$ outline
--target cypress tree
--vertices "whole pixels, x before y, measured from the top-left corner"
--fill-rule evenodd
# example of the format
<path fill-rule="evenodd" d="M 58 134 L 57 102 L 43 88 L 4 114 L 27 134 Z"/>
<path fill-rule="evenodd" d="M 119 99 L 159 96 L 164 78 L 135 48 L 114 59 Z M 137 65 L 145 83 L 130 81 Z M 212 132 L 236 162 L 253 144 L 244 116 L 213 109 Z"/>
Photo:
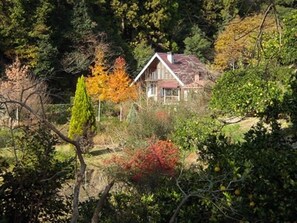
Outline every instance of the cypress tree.
<path fill-rule="evenodd" d="M 89 96 L 87 94 L 85 82 L 83 76 L 81 76 L 78 80 L 75 94 L 74 101 L 71 112 L 71 117 L 69 130 L 68 134 L 69 138 L 74 139 L 83 139 L 89 141 L 91 136 L 94 134 L 96 129 L 95 116 L 94 110 Z"/>

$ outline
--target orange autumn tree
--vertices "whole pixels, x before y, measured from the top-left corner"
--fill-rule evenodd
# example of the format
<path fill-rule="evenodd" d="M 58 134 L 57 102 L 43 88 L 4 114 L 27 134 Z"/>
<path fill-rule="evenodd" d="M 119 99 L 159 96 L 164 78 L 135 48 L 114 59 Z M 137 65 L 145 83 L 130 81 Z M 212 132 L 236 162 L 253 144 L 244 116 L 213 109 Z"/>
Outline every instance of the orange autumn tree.
<path fill-rule="evenodd" d="M 108 83 L 109 77 L 107 73 L 107 69 L 105 65 L 105 56 L 104 51 L 100 50 L 97 50 L 94 65 L 90 67 L 91 71 L 91 76 L 87 77 L 86 79 L 86 83 L 87 91 L 91 98 L 94 100 L 98 101 L 98 113 L 97 117 L 98 121 L 100 121 L 100 117 L 101 101 L 103 101 L 107 99 L 108 87 Z"/>
<path fill-rule="evenodd" d="M 124 59 L 125 58 L 119 57 L 115 60 L 113 72 L 110 75 L 108 81 L 108 89 L 107 96 L 109 100 L 115 103 L 120 105 L 120 121 L 122 121 L 122 102 L 130 100 L 134 100 L 137 99 L 137 89 L 135 85 L 130 86 L 132 81 L 129 77 L 126 71 L 126 63 Z"/>

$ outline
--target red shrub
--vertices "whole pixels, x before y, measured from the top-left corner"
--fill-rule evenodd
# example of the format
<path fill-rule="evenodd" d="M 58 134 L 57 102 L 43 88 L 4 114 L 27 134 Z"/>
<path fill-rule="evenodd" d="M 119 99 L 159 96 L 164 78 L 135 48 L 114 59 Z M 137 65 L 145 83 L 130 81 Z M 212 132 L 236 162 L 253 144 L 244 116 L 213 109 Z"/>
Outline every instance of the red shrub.
<path fill-rule="evenodd" d="M 110 164 L 113 164 L 119 167 L 121 173 L 125 173 L 134 181 L 138 181 L 144 178 L 156 177 L 165 175 L 169 176 L 173 176 L 177 165 L 179 160 L 179 151 L 177 147 L 172 143 L 167 141 L 162 141 L 160 140 L 155 143 L 151 145 L 144 149 L 137 149 L 134 153 L 130 154 L 125 154 L 129 157 L 125 159 L 125 156 L 115 156 L 107 162 Z"/>

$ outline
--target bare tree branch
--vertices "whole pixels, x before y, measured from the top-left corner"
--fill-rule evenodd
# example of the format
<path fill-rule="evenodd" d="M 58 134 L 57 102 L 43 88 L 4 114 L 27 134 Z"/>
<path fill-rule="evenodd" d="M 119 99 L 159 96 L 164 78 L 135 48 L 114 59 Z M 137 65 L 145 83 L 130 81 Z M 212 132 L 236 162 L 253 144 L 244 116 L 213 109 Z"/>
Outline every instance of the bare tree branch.
<path fill-rule="evenodd" d="M 100 198 L 97 204 L 94 212 L 93 215 L 91 222 L 92 223 L 98 223 L 99 221 L 99 214 L 108 195 L 108 194 L 115 182 L 113 180 L 112 182 L 108 184 L 105 188 L 105 189 Z"/>
<path fill-rule="evenodd" d="M 264 52 L 262 44 L 262 40 L 264 24 L 269 13 L 271 9 L 274 5 L 274 3 L 270 3 L 272 4 L 269 4 L 265 11 L 263 18 L 259 27 L 259 32 L 256 39 L 257 40 L 256 43 L 257 48 L 261 50 L 256 51 L 258 52 L 258 53 L 257 57 L 260 58 L 260 51 L 263 51 Z"/>

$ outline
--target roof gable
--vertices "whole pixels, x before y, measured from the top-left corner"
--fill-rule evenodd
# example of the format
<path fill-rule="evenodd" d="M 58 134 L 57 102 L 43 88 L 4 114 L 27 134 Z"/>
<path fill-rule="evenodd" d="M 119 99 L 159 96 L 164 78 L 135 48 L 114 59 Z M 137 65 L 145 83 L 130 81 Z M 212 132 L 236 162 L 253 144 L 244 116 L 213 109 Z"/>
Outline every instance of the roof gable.
<path fill-rule="evenodd" d="M 174 78 L 178 81 L 181 86 L 184 86 L 184 84 L 178 77 L 171 69 L 168 65 L 168 63 L 164 61 L 164 58 L 160 57 L 159 53 L 155 53 L 153 56 L 145 66 L 136 77 L 133 82 L 133 83 L 137 82 L 137 81 L 142 75 L 145 71 L 152 63 L 156 58 L 161 62 Z M 168 62 L 170 63 L 169 60 Z M 167 61 L 167 58 L 166 59 Z"/>
<path fill-rule="evenodd" d="M 161 62 L 172 75 L 179 83 L 182 86 L 188 85 L 194 82 L 195 80 L 195 76 L 197 75 L 205 77 L 208 73 L 207 69 L 203 63 L 199 61 L 197 57 L 192 55 L 178 54 L 173 54 L 174 60 L 173 64 L 170 62 L 167 57 L 167 53 L 155 53 L 153 56 L 137 76 L 134 80 L 133 83 L 137 81 L 156 58 Z"/>

